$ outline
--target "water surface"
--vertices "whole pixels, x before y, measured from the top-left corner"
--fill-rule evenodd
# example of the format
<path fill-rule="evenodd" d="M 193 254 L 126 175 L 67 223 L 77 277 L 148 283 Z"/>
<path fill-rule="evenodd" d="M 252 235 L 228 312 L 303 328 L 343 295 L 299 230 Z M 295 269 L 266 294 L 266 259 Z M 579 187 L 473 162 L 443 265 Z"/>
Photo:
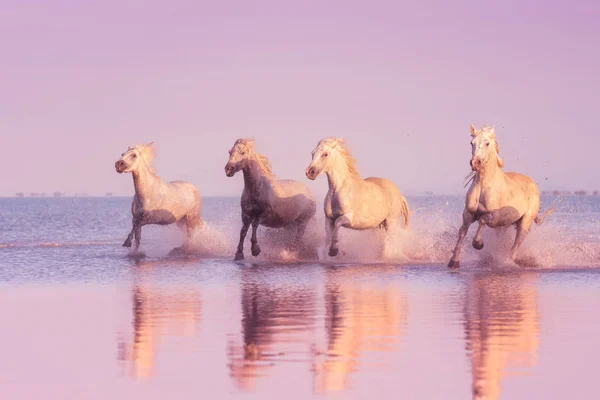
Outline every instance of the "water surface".
<path fill-rule="evenodd" d="M 600 203 L 594 198 L 568 198 L 555 216 L 534 232 L 525 253 L 536 260 L 533 266 L 518 267 L 504 263 L 501 258 L 465 247 L 464 268 L 453 272 L 444 267 L 459 222 L 461 198 L 409 198 L 415 210 L 413 221 L 417 238 L 408 238 L 420 259 L 386 264 L 368 259 L 376 239 L 342 233 L 342 246 L 346 245 L 347 257 L 334 262 L 281 259 L 276 252 L 240 263 L 231 262 L 239 225 L 236 199 L 207 199 L 204 213 L 211 230 L 199 239 L 207 243 L 204 254 L 185 257 L 168 256 L 168 251 L 183 239 L 177 229 L 153 227 L 144 232 L 143 247 L 149 257 L 131 260 L 121 245 L 129 229 L 128 199 L 0 199 L 0 325 L 0 394 L 10 399 L 49 398 L 187 398 L 256 397 L 300 399 L 314 397 L 353 398 L 554 398 L 587 397 L 595 393 L 595 369 L 591 362 L 600 356 L 600 295 L 600 271 L 596 246 Z M 507 239 L 490 233 L 487 237 L 486 252 L 501 251 Z M 364 251 L 366 260 L 357 261 L 352 252 Z"/>

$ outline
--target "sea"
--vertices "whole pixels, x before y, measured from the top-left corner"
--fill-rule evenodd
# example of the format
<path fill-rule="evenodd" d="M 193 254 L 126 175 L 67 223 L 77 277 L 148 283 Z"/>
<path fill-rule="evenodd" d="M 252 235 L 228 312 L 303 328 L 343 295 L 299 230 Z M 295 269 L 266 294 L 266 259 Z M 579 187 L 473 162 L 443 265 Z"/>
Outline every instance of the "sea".
<path fill-rule="evenodd" d="M 379 256 L 385 239 L 381 231 L 340 231 L 340 256 L 329 258 L 323 248 L 324 227 L 322 206 L 307 231 L 300 252 L 294 252 L 287 232 L 260 227 L 258 237 L 263 253 L 253 258 L 247 236 L 244 261 L 233 261 L 241 224 L 239 198 L 204 197 L 204 228 L 195 235 L 189 253 L 171 251 L 182 244 L 185 236 L 176 226 L 144 226 L 140 254 L 131 254 L 122 244 L 131 228 L 130 197 L 0 198 L 0 399 L 185 399 L 256 398 L 291 399 L 324 398 L 354 399 L 385 398 L 432 399 L 541 399 L 596 398 L 597 361 L 600 352 L 600 196 L 542 197 L 542 211 L 549 209 L 556 199 L 555 210 L 541 226 L 534 226 L 514 263 L 506 260 L 515 229 L 484 232 L 485 249 L 478 251 L 471 246 L 475 225 L 465 241 L 461 269 L 449 270 L 447 266 L 461 221 L 463 196 L 414 196 L 408 198 L 412 213 L 410 230 L 400 232 L 388 241 L 394 256 L 382 261 Z"/>

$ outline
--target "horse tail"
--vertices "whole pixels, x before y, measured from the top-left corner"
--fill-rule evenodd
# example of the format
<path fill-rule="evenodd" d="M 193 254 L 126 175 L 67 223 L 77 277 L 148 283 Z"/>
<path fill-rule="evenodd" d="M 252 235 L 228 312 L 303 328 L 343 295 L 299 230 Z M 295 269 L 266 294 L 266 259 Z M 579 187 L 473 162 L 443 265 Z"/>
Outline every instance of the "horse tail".
<path fill-rule="evenodd" d="M 559 197 L 557 197 L 553 202 L 552 207 L 543 214 L 541 218 L 539 216 L 535 218 L 535 222 L 538 226 L 542 224 L 547 216 L 551 214 L 551 213 L 555 211 L 555 205 Z"/>
<path fill-rule="evenodd" d="M 408 204 L 408 203 L 405 197 L 401 195 L 401 207 L 403 220 L 405 229 L 408 229 L 410 224 L 410 210 Z"/>

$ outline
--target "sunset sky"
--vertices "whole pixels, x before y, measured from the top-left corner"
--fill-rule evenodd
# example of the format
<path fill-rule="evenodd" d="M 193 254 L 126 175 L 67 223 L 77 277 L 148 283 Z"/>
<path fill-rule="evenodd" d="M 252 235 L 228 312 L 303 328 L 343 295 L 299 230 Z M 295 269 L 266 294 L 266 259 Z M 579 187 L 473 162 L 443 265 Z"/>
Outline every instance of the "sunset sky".
<path fill-rule="evenodd" d="M 343 136 L 357 159 L 362 175 L 392 178 L 405 193 L 463 193 L 462 180 L 469 171 L 470 145 L 469 125 L 495 125 L 506 169 L 530 174 L 543 189 L 600 189 L 600 134 L 595 130 L 600 102 L 600 3 L 593 1 L 354 1 L 350 0 L 292 1 L 160 1 L 3 0 L 0 6 L 0 195 L 9 196 L 17 192 L 73 192 L 133 194 L 131 177 L 116 174 L 113 164 L 131 144 L 156 141 L 158 147 L 157 172 L 164 180 L 191 180 L 204 195 L 238 195 L 243 185 L 242 177 L 226 178 L 224 171 L 229 149 L 237 137 L 255 137 L 257 149 L 270 158 L 277 176 L 304 181 L 320 196 L 326 191 L 326 179 L 309 182 L 303 174 L 318 140 L 327 136 Z"/>

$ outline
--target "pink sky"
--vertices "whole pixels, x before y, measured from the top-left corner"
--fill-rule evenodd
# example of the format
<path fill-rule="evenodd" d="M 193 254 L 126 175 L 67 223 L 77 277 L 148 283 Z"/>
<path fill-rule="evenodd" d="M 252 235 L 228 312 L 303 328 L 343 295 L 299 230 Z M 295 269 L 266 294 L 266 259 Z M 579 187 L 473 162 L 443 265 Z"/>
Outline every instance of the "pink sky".
<path fill-rule="evenodd" d="M 255 136 L 258 150 L 269 157 L 279 177 L 303 180 L 320 195 L 326 190 L 325 179 L 309 182 L 303 175 L 317 141 L 326 136 L 345 136 L 364 176 L 382 176 L 392 179 L 408 194 L 431 190 L 440 193 L 461 193 L 463 177 L 469 172 L 469 123 L 495 125 L 507 169 L 529 174 L 545 189 L 600 189 L 596 179 L 600 135 L 595 131 L 600 89 L 600 7 L 597 2 L 537 1 L 324 1 L 79 1 L 5 0 L 0 7 L 0 171 L 0 196 L 33 191 L 132 194 L 132 179 L 115 173 L 113 163 L 130 144 L 153 141 L 158 143 L 157 171 L 165 180 L 186 179 L 196 184 L 204 195 L 238 194 L 243 184 L 241 177 L 227 179 L 223 170 L 229 149 L 237 137 Z"/>

